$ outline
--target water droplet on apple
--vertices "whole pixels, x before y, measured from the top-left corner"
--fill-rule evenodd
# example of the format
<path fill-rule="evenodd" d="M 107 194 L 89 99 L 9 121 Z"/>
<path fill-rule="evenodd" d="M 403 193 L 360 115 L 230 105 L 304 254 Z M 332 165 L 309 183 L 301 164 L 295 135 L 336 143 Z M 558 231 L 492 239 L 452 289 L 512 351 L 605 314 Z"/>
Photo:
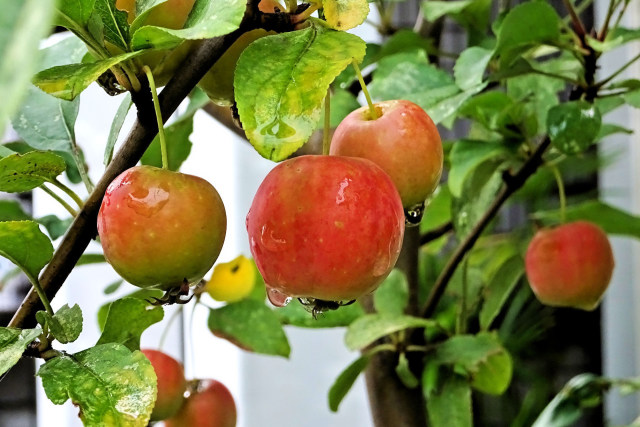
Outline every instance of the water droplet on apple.
<path fill-rule="evenodd" d="M 278 290 L 270 287 L 266 284 L 266 290 L 267 296 L 271 304 L 277 307 L 283 307 L 289 304 L 292 299 L 291 297 L 286 295 Z"/>
<path fill-rule="evenodd" d="M 170 194 L 167 190 L 160 187 L 151 187 L 149 188 L 142 188 L 136 189 L 127 195 L 127 205 L 138 214 L 146 217 L 150 217 L 162 209 L 169 199 Z"/>
<path fill-rule="evenodd" d="M 422 219 L 424 213 L 425 207 L 424 201 L 404 210 L 405 216 L 405 223 L 407 227 L 411 227 L 419 225 Z"/>
<path fill-rule="evenodd" d="M 260 239 L 262 244 L 267 250 L 272 251 L 280 251 L 284 249 L 287 242 L 284 238 L 280 237 L 270 224 L 263 224 L 261 231 L 261 235 Z"/>

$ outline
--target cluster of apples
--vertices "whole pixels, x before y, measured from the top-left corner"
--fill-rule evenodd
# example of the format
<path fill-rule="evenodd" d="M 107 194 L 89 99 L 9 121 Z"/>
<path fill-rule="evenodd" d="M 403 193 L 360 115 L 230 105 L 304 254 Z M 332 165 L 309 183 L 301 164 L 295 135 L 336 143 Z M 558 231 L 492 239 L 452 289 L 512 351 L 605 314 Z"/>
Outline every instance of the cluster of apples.
<path fill-rule="evenodd" d="M 184 427 L 188 426 L 207 427 L 236 427 L 237 411 L 233 397 L 229 391 L 221 382 L 214 380 L 200 380 L 191 382 L 192 388 L 185 377 L 182 365 L 172 357 L 158 350 L 144 349 L 142 351 L 152 364 L 157 378 L 157 397 L 151 416 L 151 421 L 164 421 L 165 427 Z"/>

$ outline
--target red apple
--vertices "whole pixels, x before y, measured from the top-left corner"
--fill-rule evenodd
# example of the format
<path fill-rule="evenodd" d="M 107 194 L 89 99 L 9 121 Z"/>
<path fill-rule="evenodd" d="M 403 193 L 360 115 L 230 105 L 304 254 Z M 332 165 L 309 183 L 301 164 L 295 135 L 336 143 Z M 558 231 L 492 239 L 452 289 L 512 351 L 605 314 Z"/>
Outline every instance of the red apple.
<path fill-rule="evenodd" d="M 399 195 L 388 175 L 373 163 L 365 159 L 334 156 L 302 156 L 280 163 L 270 172 L 259 187 L 246 220 L 251 252 L 267 286 L 288 296 L 311 298 L 327 301 L 353 300 L 374 290 L 384 279 L 392 269 L 400 252 L 404 229 L 404 215 Z"/>
<path fill-rule="evenodd" d="M 423 203 L 438 185 L 443 166 L 443 151 L 440 136 L 434 123 L 423 109 L 410 101 L 394 100 L 373 104 L 379 116 L 376 120 L 371 118 L 369 107 L 362 107 L 352 112 L 342 121 L 336 129 L 331 142 L 330 154 L 335 155 L 359 157 L 371 160 L 389 174 L 398 189 L 404 207 L 409 208 Z"/>
<path fill-rule="evenodd" d="M 200 382 L 201 391 L 197 391 L 189 396 L 179 412 L 173 417 L 165 421 L 165 427 L 235 427 L 237 419 L 237 411 L 233 397 L 227 388 L 220 382 L 213 380 L 209 380 Z"/>
<path fill-rule="evenodd" d="M 587 310 L 595 309 L 609 284 L 614 266 L 614 260 L 611 246 L 605 232 L 593 223 L 582 221 L 578 221 L 549 229 L 543 229 L 537 232 L 529 245 L 526 255 L 526 273 L 533 292 L 542 303 L 553 306 L 571 307 Z"/>
<path fill-rule="evenodd" d="M 166 419 L 176 414 L 181 407 L 183 403 L 187 385 L 182 365 L 170 356 L 162 352 L 155 350 L 146 349 L 141 351 L 148 358 L 152 365 L 156 374 L 157 380 L 157 398 L 151 416 L 151 421 L 157 421 Z"/>
<path fill-rule="evenodd" d="M 120 275 L 130 283 L 143 288 L 155 287 L 161 289 L 169 289 L 180 285 L 185 282 L 192 283 L 199 281 L 212 266 L 220 253 L 226 233 L 226 216 L 223 202 L 214 187 L 206 181 L 198 177 L 148 166 L 139 166 L 126 170 L 110 184 L 105 194 L 98 217 L 98 230 L 106 258 Z"/>

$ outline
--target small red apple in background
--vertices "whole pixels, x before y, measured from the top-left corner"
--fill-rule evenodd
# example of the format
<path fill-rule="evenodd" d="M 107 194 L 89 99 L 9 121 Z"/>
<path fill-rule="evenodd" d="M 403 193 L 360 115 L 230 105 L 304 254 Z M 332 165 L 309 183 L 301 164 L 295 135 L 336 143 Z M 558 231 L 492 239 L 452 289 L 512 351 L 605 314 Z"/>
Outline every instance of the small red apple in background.
<path fill-rule="evenodd" d="M 160 351 L 147 349 L 140 350 L 148 358 L 152 365 L 156 374 L 157 380 L 157 398 L 151 416 L 151 421 L 157 421 L 166 419 L 176 414 L 183 404 L 184 398 L 184 394 L 187 388 L 187 383 L 182 365 L 170 356 Z"/>
<path fill-rule="evenodd" d="M 226 233 L 226 216 L 223 202 L 214 187 L 202 178 L 149 166 L 137 166 L 129 169 L 117 177 L 109 186 L 105 194 L 98 217 L 98 229 L 105 256 L 116 271 L 131 284 L 144 288 L 155 287 L 164 290 L 179 286 L 185 282 L 193 283 L 201 279 L 212 266 L 220 253 Z"/>
<path fill-rule="evenodd" d="M 179 412 L 173 417 L 165 421 L 165 427 L 235 427 L 237 419 L 237 411 L 233 397 L 227 388 L 220 382 L 213 380 L 200 381 L 199 390 L 191 394 L 186 400 Z"/>
<path fill-rule="evenodd" d="M 526 273 L 533 292 L 542 303 L 553 306 L 571 307 L 587 310 L 595 309 L 608 286 L 612 276 L 614 265 L 614 260 L 611 246 L 605 232 L 593 223 L 582 221 L 578 221 L 549 229 L 543 229 L 537 232 L 529 245 L 526 255 Z"/>
<path fill-rule="evenodd" d="M 410 101 L 394 100 L 373 104 L 379 116 L 376 120 L 371 117 L 369 107 L 362 107 L 350 113 L 336 129 L 331 142 L 330 154 L 365 158 L 374 162 L 389 174 L 399 191 L 403 205 L 407 209 L 423 203 L 433 192 L 438 185 L 443 166 L 443 151 L 440 136 L 434 123 L 423 109 Z"/>
<path fill-rule="evenodd" d="M 257 191 L 246 220 L 251 252 L 267 286 L 288 296 L 310 298 L 326 301 L 352 300 L 373 291 L 389 273 L 395 264 L 401 248 L 404 229 L 404 214 L 399 195 L 388 175 L 373 163 L 365 159 L 349 157 L 315 155 L 298 157 L 280 163 L 266 177 Z"/>

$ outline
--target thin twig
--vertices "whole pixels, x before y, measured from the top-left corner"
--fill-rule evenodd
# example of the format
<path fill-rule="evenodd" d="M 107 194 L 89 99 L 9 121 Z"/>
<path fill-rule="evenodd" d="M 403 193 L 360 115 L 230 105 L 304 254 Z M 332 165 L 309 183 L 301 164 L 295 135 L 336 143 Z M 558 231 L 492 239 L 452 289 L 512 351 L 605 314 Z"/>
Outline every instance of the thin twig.
<path fill-rule="evenodd" d="M 451 221 L 446 223 L 421 235 L 420 240 L 420 245 L 422 246 L 443 236 L 453 230 L 453 225 Z"/>
<path fill-rule="evenodd" d="M 570 0 L 562 0 L 569 13 L 571 17 L 572 22 L 576 32 L 581 39 L 585 39 L 584 38 L 587 32 L 582 21 L 578 15 L 573 5 Z"/>
<path fill-rule="evenodd" d="M 463 240 L 449 260 L 432 288 L 422 312 L 422 317 L 428 318 L 432 316 L 435 311 L 436 307 L 457 267 L 478 239 L 487 226 L 496 215 L 500 209 L 510 196 L 523 186 L 527 179 L 536 172 L 538 168 L 543 162 L 543 154 L 549 147 L 551 143 L 550 139 L 546 138 L 536 149 L 515 175 L 510 176 L 505 179 L 505 183 L 491 205 L 466 238 Z"/>

